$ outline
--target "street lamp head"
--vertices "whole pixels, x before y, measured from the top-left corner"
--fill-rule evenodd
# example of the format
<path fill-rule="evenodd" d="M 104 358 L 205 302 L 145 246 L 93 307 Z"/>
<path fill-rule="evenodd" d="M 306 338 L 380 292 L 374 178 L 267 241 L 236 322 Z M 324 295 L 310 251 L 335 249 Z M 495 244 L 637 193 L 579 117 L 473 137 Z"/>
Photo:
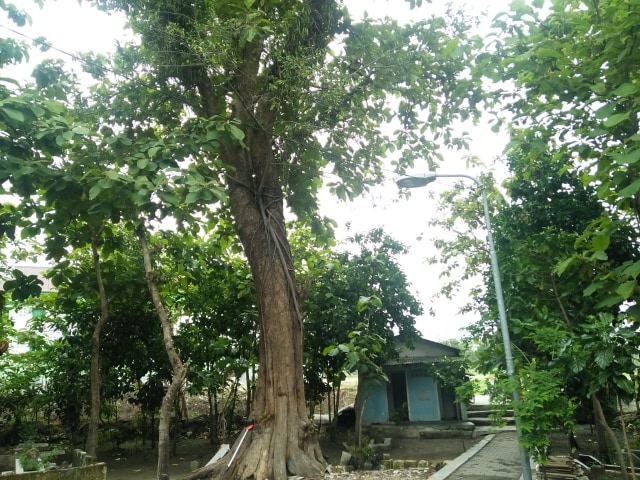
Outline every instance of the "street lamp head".
<path fill-rule="evenodd" d="M 438 175 L 434 172 L 430 172 L 426 173 L 407 176 L 403 177 L 396 181 L 397 186 L 400 188 L 416 188 L 425 186 L 435 180 Z"/>

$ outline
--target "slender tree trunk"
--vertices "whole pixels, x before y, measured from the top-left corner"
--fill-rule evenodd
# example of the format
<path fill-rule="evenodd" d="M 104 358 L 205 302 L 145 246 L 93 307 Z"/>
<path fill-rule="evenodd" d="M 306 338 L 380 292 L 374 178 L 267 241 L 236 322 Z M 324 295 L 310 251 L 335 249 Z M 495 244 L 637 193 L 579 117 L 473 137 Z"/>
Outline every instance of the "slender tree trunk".
<path fill-rule="evenodd" d="M 90 380 L 90 402 L 89 421 L 85 449 L 88 454 L 95 459 L 97 459 L 98 442 L 98 435 L 101 405 L 101 373 L 100 365 L 101 361 L 100 352 L 100 345 L 101 333 L 109 317 L 108 301 L 104 284 L 101 273 L 101 266 L 96 237 L 92 238 L 91 245 L 93 261 L 97 284 L 100 302 L 100 316 L 93 328 L 91 343 L 90 372 L 89 376 Z"/>
<path fill-rule="evenodd" d="M 143 408 L 142 411 L 142 426 L 143 424 L 142 433 L 142 445 L 146 447 L 147 430 L 148 432 L 147 417 L 146 412 Z"/>
<path fill-rule="evenodd" d="M 155 412 L 151 412 L 150 425 L 151 445 L 151 449 L 155 449 L 156 445 L 156 438 L 155 417 Z"/>
<path fill-rule="evenodd" d="M 173 378 L 163 398 L 159 416 L 158 439 L 158 455 L 157 476 L 158 480 L 168 480 L 169 476 L 171 443 L 170 438 L 170 429 L 171 411 L 178 394 L 186 377 L 187 371 L 174 347 L 172 327 L 168 313 L 162 301 L 158 286 L 158 279 L 151 262 L 151 257 L 146 238 L 146 233 L 143 227 L 139 227 L 138 236 L 141 244 L 146 278 L 151 297 L 162 326 L 163 336 L 166 351 L 172 368 Z"/>
<path fill-rule="evenodd" d="M 604 463 L 611 463 L 611 459 L 610 450 L 609 450 L 605 428 L 596 411 L 596 404 L 592 397 L 592 407 L 594 418 L 594 427 L 596 435 L 598 446 L 598 451 L 599 459 Z M 604 415 L 601 416 L 604 418 Z"/>
<path fill-rule="evenodd" d="M 236 407 L 237 399 L 237 395 L 239 383 L 237 376 L 233 384 L 232 391 L 231 395 L 227 404 L 225 413 L 226 415 L 226 421 L 227 431 L 226 433 L 229 437 L 234 428 L 234 414 Z"/>
<path fill-rule="evenodd" d="M 214 409 L 213 402 L 215 397 L 213 396 L 210 388 L 207 389 L 208 411 L 208 418 L 209 438 L 209 442 L 212 446 L 215 442 L 215 439 L 217 439 L 217 408 L 215 412 Z"/>
<path fill-rule="evenodd" d="M 596 394 L 592 394 L 592 399 L 596 420 L 600 422 L 614 447 L 616 460 L 621 470 L 622 480 L 629 480 L 627 469 L 621 447 L 615 434 L 606 421 L 606 419 L 600 402 Z"/>
<path fill-rule="evenodd" d="M 624 442 L 628 460 L 631 471 L 631 476 L 633 480 L 636 480 L 635 464 L 634 462 L 633 455 L 629 441 L 624 414 L 622 402 L 621 398 L 618 395 L 618 403 L 620 422 L 621 427 L 623 434 Z"/>
<path fill-rule="evenodd" d="M 251 410 L 252 400 L 252 392 L 250 372 L 249 369 L 245 373 L 246 395 L 246 399 L 244 413 L 245 411 L 245 418 Z"/>

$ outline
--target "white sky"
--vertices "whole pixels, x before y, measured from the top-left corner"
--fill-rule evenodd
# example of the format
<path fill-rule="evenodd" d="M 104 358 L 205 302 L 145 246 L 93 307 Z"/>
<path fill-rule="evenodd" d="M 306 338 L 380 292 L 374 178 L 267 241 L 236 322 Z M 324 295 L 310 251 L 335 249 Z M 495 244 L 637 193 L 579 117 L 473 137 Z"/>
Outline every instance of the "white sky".
<path fill-rule="evenodd" d="M 457 179 L 441 179 L 425 188 L 414 190 L 409 201 L 399 200 L 395 179 L 391 173 L 385 184 L 352 203 L 344 204 L 328 196 L 323 196 L 322 213 L 335 219 L 340 224 L 339 237 L 344 238 L 357 232 L 365 232 L 377 226 L 383 226 L 386 232 L 412 248 L 411 254 L 402 259 L 403 268 L 426 309 L 434 308 L 436 317 L 425 316 L 417 320 L 417 327 L 425 337 L 435 341 L 460 336 L 459 329 L 465 327 L 474 318 L 459 316 L 455 310 L 465 302 L 463 291 L 458 299 L 451 301 L 439 300 L 434 304 L 430 298 L 439 288 L 439 268 L 425 264 L 423 259 L 435 253 L 430 240 L 435 237 L 441 238 L 447 232 L 429 232 L 426 228 L 428 221 L 435 216 L 436 202 L 429 196 L 449 189 Z M 129 37 L 123 32 L 124 16 L 116 14 L 106 14 L 91 7 L 89 3 L 76 0 L 47 0 L 43 10 L 39 10 L 32 0 L 12 0 L 20 8 L 24 8 L 32 14 L 34 24 L 19 29 L 0 18 L 0 36 L 15 36 L 2 27 L 16 29 L 30 37 L 45 37 L 58 49 L 70 53 L 82 51 L 106 52 L 113 51 L 118 41 L 126 41 Z M 478 175 L 484 170 L 493 170 L 494 160 L 499 157 L 506 140 L 490 131 L 488 124 L 477 127 L 465 127 L 471 133 L 473 141 L 470 152 L 443 151 L 445 159 L 438 172 L 445 173 L 463 173 Z M 346 3 L 354 19 L 361 17 L 365 9 L 371 17 L 392 17 L 402 22 L 424 18 L 433 14 L 445 14 L 447 1 L 435 0 L 430 5 L 425 1 L 420 9 L 410 10 L 407 2 L 399 0 L 347 0 Z M 497 13 L 508 8 L 509 0 L 453 0 L 454 5 L 464 6 L 467 11 L 474 14 L 488 13 L 481 29 L 485 29 L 490 19 Z M 0 76 L 27 77 L 32 67 L 23 65 L 1 73 Z M 486 167 L 468 169 L 464 157 L 475 154 Z M 62 58 L 68 62 L 68 56 L 50 50 L 45 56 Z M 38 62 L 42 56 L 32 48 L 32 62 Z M 424 165 L 416 165 L 415 172 L 424 172 L 427 168 L 426 160 Z M 349 222 L 352 227 L 347 231 L 346 226 Z M 424 237 L 422 241 L 415 241 L 420 236 Z"/>

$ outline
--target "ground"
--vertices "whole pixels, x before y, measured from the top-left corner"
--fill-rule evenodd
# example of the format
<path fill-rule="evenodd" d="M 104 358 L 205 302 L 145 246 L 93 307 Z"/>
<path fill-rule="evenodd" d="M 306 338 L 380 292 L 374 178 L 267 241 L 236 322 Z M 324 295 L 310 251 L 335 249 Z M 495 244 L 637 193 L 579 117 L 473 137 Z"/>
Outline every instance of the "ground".
<path fill-rule="evenodd" d="M 478 441 L 478 439 L 469 439 L 453 438 L 451 439 L 397 439 L 393 441 L 390 456 L 394 459 L 428 460 L 433 463 L 452 460 Z M 156 451 L 138 446 L 132 445 L 118 451 L 103 451 L 100 460 L 107 462 L 108 480 L 155 480 L 156 466 Z M 209 444 L 208 440 L 202 439 L 185 439 L 178 443 L 177 455 L 171 457 L 171 478 L 177 478 L 191 470 L 191 462 L 196 461 L 200 464 L 205 463 L 211 458 L 217 449 Z M 341 442 L 347 438 L 340 438 L 336 441 L 332 441 L 326 436 L 322 436 L 321 443 L 323 454 L 328 457 L 330 464 L 335 465 L 339 464 L 340 456 L 344 448 Z"/>

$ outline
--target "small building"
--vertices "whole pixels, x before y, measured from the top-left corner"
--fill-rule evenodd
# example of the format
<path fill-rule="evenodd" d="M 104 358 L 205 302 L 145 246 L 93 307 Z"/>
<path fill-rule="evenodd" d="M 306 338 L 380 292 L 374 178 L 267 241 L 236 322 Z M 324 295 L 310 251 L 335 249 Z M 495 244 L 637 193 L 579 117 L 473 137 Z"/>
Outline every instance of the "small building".
<path fill-rule="evenodd" d="M 432 370 L 447 357 L 460 357 L 460 351 L 455 348 L 421 338 L 412 341 L 412 348 L 399 337 L 395 337 L 400 353 L 398 359 L 390 361 L 382 367 L 389 380 L 377 380 L 359 379 L 356 412 L 364 405 L 362 413 L 362 426 L 368 426 L 393 422 L 439 422 L 444 421 L 459 422 L 467 420 L 465 407 L 456 402 L 455 388 L 438 384 Z"/>

